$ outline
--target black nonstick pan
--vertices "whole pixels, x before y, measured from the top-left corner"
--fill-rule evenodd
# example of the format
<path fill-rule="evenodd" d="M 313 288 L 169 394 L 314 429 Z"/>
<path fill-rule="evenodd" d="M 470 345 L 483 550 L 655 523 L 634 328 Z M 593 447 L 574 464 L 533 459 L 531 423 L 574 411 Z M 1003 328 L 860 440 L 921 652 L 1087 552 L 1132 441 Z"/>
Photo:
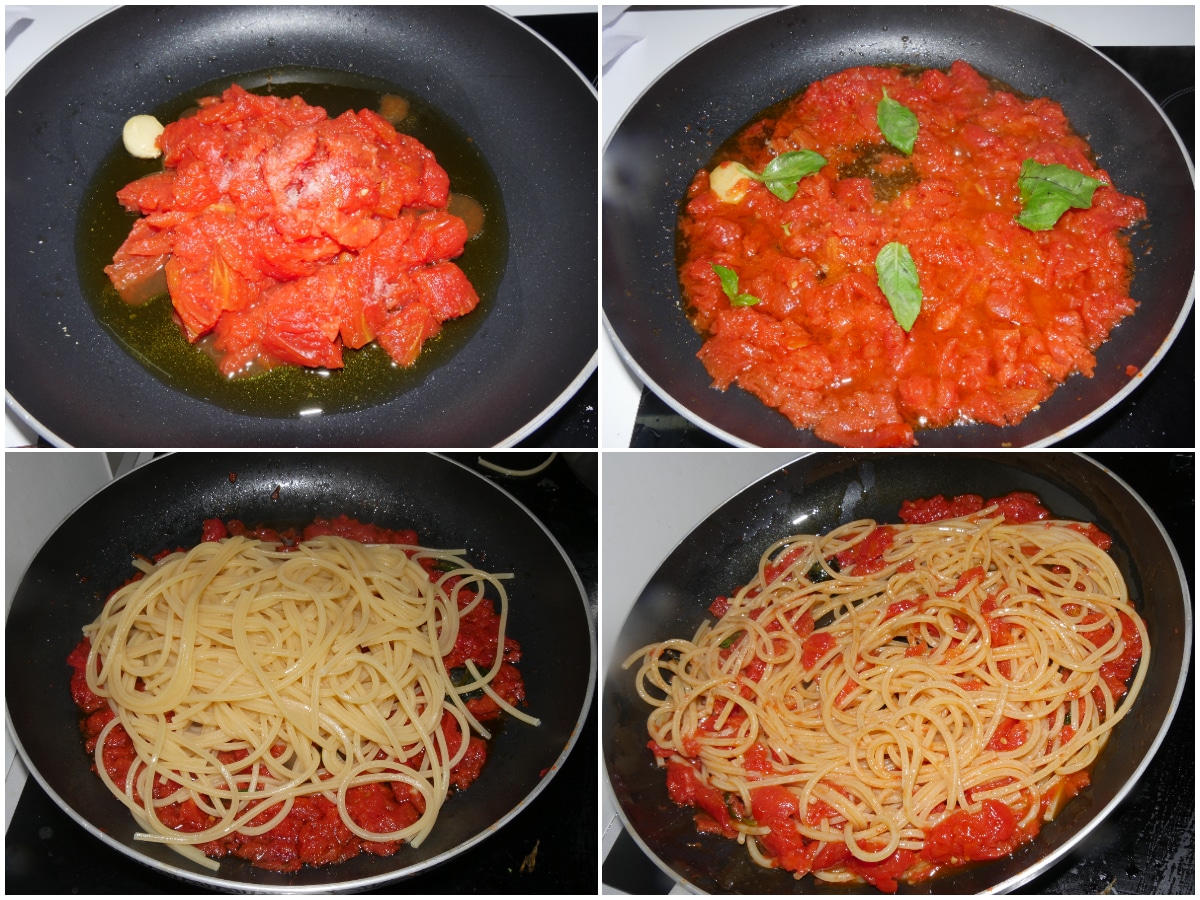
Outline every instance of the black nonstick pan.
<path fill-rule="evenodd" d="M 740 388 L 718 391 L 695 355 L 703 343 L 682 311 L 675 265 L 675 226 L 688 183 L 724 140 L 766 107 L 799 93 L 811 82 L 851 66 L 896 64 L 942 68 L 960 58 L 1023 93 L 1057 100 L 1121 189 L 1146 201 L 1150 219 L 1131 236 L 1135 267 L 1131 293 L 1142 305 L 1098 352 L 1095 377 L 1074 376 L 1019 426 L 965 425 L 917 433 L 923 447 L 1045 446 L 1063 439 L 1129 398 L 1170 348 L 1192 305 L 1194 264 L 1194 191 L 1192 166 L 1174 130 L 1143 90 L 1105 56 L 1064 32 L 1020 13 L 985 7 L 897 6 L 793 7 L 769 13 L 722 34 L 683 58 L 647 89 L 623 119 L 605 148 L 603 164 L 603 303 L 606 326 L 631 371 L 681 415 L 723 440 L 740 445 L 816 447 L 825 445 Z"/>
<path fill-rule="evenodd" d="M 596 366 L 596 191 L 593 173 L 598 160 L 595 91 L 563 57 L 520 21 L 490 8 L 452 6 L 202 6 L 121 8 L 100 17 L 53 48 L 6 95 L 6 389 L 10 406 L 52 444 L 93 447 L 286 446 L 472 447 L 515 444 L 566 403 Z M 450 323 L 435 343 L 443 342 L 391 391 L 358 401 L 353 393 L 286 413 L 211 401 L 154 375 L 98 321 L 80 273 L 80 215 L 104 158 L 118 147 L 126 118 L 168 104 L 215 80 L 298 67 L 393 84 L 440 113 L 477 148 L 501 193 L 508 234 L 502 276 L 477 311 L 482 316 Z"/>
<path fill-rule="evenodd" d="M 521 823 L 520 813 L 553 781 L 576 742 L 592 699 L 595 665 L 593 628 L 583 585 L 559 544 L 523 506 L 492 482 L 451 459 L 422 454 L 243 454 L 178 454 L 150 463 L 114 482 L 72 513 L 41 548 L 18 586 L 6 624 L 6 703 L 12 730 L 32 773 L 55 801 L 96 839 L 161 873 L 210 889 L 263 892 L 315 892 L 368 889 L 422 873 L 459 856 L 505 826 Z M 273 873 L 227 858 L 215 874 L 158 845 L 133 841 L 136 823 L 90 770 L 70 693 L 66 656 L 79 639 L 81 627 L 95 617 L 108 593 L 131 576 L 131 555 L 196 544 L 205 517 L 238 518 L 247 523 L 294 525 L 340 513 L 391 527 L 415 527 L 424 544 L 467 549 L 469 557 L 494 571 L 511 571 L 509 631 L 521 644 L 529 710 L 543 721 L 537 728 L 507 721 L 497 733 L 481 778 L 468 790 L 450 799 L 429 839 L 418 848 L 403 845 L 392 858 L 361 856 L 339 866 L 303 870 L 293 875 Z"/>
<path fill-rule="evenodd" d="M 862 885 L 835 886 L 754 865 L 743 847 L 720 837 L 697 834 L 692 810 L 678 807 L 668 799 L 663 771 L 655 767 L 647 746 L 646 720 L 651 708 L 637 696 L 634 670 L 622 670 L 621 663 L 641 647 L 675 636 L 690 637 L 705 618 L 712 599 L 744 584 L 756 569 L 760 553 L 773 541 L 793 533 L 821 533 L 859 517 L 894 522 L 902 499 L 975 492 L 989 498 L 1020 489 L 1038 494 L 1055 515 L 1096 523 L 1114 538 L 1112 554 L 1147 625 L 1152 649 L 1144 688 L 1128 718 L 1115 729 L 1092 773 L 1092 784 L 1032 841 L 1007 858 L 972 866 L 915 886 L 900 885 L 903 893 L 948 895 L 1010 892 L 1072 856 L 1084 840 L 1109 845 L 1132 866 L 1139 857 L 1127 825 L 1102 823 L 1107 815 L 1119 820 L 1121 805 L 1158 750 L 1185 693 L 1192 642 L 1192 601 L 1185 571 L 1170 537 L 1142 499 L 1110 471 L 1086 457 L 1057 453 L 964 454 L 819 453 L 799 459 L 763 477 L 714 510 L 666 557 L 641 591 L 608 658 L 602 698 L 602 746 L 607 774 L 622 820 L 642 849 L 669 875 L 693 889 L 709 893 L 875 893 Z M 1190 793 L 1166 784 L 1167 802 L 1190 810 Z M 1190 553 L 1190 525 L 1186 525 L 1180 545 L 1179 552 Z M 1190 728 L 1185 708 L 1175 726 Z"/>

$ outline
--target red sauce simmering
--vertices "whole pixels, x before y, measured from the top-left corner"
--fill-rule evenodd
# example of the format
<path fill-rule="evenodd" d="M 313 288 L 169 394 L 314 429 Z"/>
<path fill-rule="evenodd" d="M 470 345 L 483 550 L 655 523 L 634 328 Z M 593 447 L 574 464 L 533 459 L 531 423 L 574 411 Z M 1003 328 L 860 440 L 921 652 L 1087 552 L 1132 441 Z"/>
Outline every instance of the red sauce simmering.
<path fill-rule="evenodd" d="M 846 446 L 905 446 L 915 444 L 917 430 L 970 423 L 1018 424 L 1072 374 L 1093 375 L 1094 351 L 1137 305 L 1129 295 L 1131 255 L 1122 231 L 1146 216 L 1145 204 L 1116 190 L 1058 104 L 1048 99 L 1023 99 L 996 88 L 965 62 L 955 62 L 948 72 L 855 67 L 815 83 L 779 113 L 752 123 L 722 153 L 757 172 L 783 151 L 814 150 L 829 162 L 817 173 L 801 179 L 795 197 L 784 203 L 759 182 L 741 181 L 746 193 L 739 202 L 724 202 L 710 186 L 708 170 L 696 173 L 680 223 L 680 280 L 692 322 L 707 338 L 699 355 L 720 390 L 737 384 L 823 440 Z M 1051 230 L 1032 232 L 1013 222 L 1022 208 L 1017 179 L 1025 159 L 1067 166 L 1100 181 L 1089 209 L 1070 209 Z M 924 297 L 910 333 L 899 326 L 877 282 L 874 262 L 883 245 L 902 242 L 913 255 Z M 885 142 L 875 117 L 884 90 L 918 117 L 919 134 L 908 158 Z M 759 298 L 757 305 L 732 306 L 713 268 L 716 263 L 737 272 L 740 292 Z"/>

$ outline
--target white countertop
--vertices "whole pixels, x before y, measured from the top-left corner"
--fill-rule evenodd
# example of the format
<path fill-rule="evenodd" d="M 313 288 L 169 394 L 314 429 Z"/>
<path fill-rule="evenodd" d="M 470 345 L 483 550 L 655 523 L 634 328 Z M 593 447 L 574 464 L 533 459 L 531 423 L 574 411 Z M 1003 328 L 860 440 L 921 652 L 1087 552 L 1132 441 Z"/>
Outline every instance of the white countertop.
<path fill-rule="evenodd" d="M 606 144 L 629 108 L 656 79 L 683 56 L 730 28 L 775 8 L 759 6 L 696 8 L 676 10 L 627 11 L 614 19 L 612 7 L 606 7 L 604 16 L 606 44 L 614 44 L 613 37 L 640 38 L 605 68 L 601 85 L 602 139 Z M 1070 33 L 1093 46 L 1134 46 L 1195 45 L 1195 7 L 1191 4 L 1172 6 L 1010 6 Z M 629 447 L 642 385 L 625 365 L 606 331 L 602 331 L 600 363 L 600 447 Z"/>

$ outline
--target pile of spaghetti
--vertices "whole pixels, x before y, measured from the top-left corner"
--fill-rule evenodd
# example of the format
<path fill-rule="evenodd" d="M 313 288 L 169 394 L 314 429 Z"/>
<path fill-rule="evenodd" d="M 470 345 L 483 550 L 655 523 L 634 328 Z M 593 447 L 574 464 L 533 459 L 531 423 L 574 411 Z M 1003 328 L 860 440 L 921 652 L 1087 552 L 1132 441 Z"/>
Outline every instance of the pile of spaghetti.
<path fill-rule="evenodd" d="M 1032 494 L 1014 494 L 987 502 L 975 495 L 905 502 L 899 526 L 853 521 L 823 536 L 793 535 L 772 545 L 761 558 L 757 576 L 730 598 L 719 597 L 710 610 L 720 619 L 704 623 L 691 640 L 669 640 L 639 650 L 624 665 L 639 663 L 638 691 L 655 708 L 649 717 L 650 749 L 667 771 L 667 789 L 676 804 L 698 807 L 697 828 L 739 840 L 756 863 L 834 882 L 866 881 L 887 892 L 967 862 L 1004 857 L 1034 836 L 1088 781 L 1088 772 L 1113 728 L 1129 711 L 1144 678 L 1149 648 L 1145 625 L 1131 604 L 1123 578 L 1106 550 L 1112 541 L 1094 525 L 1053 519 Z"/>
<path fill-rule="evenodd" d="M 513 707 L 524 699 L 519 646 L 505 635 L 508 602 L 501 578 L 469 566 L 460 552 L 420 548 L 413 532 L 391 532 L 343 519 L 316 523 L 294 544 L 211 519 L 199 546 L 137 563 L 142 574 L 113 594 L 71 657 L 73 697 L 87 715 L 83 727 L 97 773 L 142 827 L 138 839 L 169 844 L 197 862 L 216 868 L 208 856 L 236 855 L 278 872 L 344 861 L 363 852 L 390 856 L 404 841 L 418 846 L 430 832 L 452 788 L 465 788 L 479 773 L 487 753 L 484 721 L 506 713 L 536 725 L 537 721 Z"/>

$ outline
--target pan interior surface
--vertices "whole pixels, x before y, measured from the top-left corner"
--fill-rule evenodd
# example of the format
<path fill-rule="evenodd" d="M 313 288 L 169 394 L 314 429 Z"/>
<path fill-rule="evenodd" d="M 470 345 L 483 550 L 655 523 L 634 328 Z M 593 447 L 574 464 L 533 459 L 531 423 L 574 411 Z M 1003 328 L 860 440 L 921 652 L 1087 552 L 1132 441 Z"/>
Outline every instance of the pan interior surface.
<path fill-rule="evenodd" d="M 434 456 L 360 454 L 296 458 L 268 454 L 172 455 L 137 469 L 96 495 L 70 516 L 39 551 L 17 590 L 6 626 L 7 710 L 20 748 L 41 786 L 83 827 L 121 853 L 176 878 L 217 889 L 286 892 L 361 889 L 415 875 L 447 861 L 506 824 L 547 785 L 573 745 L 590 698 L 594 668 L 590 618 L 578 577 L 556 542 L 526 510 L 491 482 L 451 461 Z M 450 798 L 429 838 L 420 847 L 402 846 L 393 857 L 359 856 L 339 866 L 303 869 L 295 874 L 272 873 L 231 857 L 214 874 L 160 845 L 134 841 L 135 822 L 90 770 L 78 732 L 78 712 L 71 700 L 66 656 L 78 641 L 81 627 L 95 617 L 107 593 L 130 577 L 132 552 L 147 554 L 197 543 L 204 518 L 239 518 L 248 525 L 293 526 L 342 513 L 378 525 L 415 528 L 425 545 L 467 549 L 467 556 L 494 571 L 512 572 L 508 633 L 521 642 L 529 712 L 542 720 L 538 728 L 506 720 L 494 737 L 482 776 L 468 791 Z"/>
<path fill-rule="evenodd" d="M 1019 425 L 1004 427 L 970 424 L 917 432 L 924 447 L 1040 446 L 1058 441 L 1109 411 L 1141 383 L 1125 374 L 1129 364 L 1148 374 L 1171 345 L 1192 306 L 1194 258 L 1193 180 L 1191 166 L 1174 130 L 1142 89 L 1100 53 L 1060 31 L 1020 14 L 992 8 L 862 7 L 795 7 L 764 15 L 713 39 L 669 69 L 628 112 L 604 150 L 604 299 L 605 323 L 630 369 L 680 414 L 720 438 L 742 445 L 815 447 L 828 446 L 739 388 L 717 391 L 696 355 L 703 343 L 683 312 L 674 260 L 676 222 L 689 182 L 723 142 L 761 111 L 796 94 L 813 82 L 848 67 L 866 65 L 945 68 L 958 59 L 1025 94 L 1057 100 L 1121 191 L 1145 201 L 1150 223 L 1133 234 L 1134 275 L 1130 293 L 1141 306 L 1098 351 L 1095 377 L 1074 376 Z"/>
<path fill-rule="evenodd" d="M 809 456 L 770 474 L 721 506 L 670 554 L 644 588 L 622 629 L 607 669 L 602 701 L 604 762 L 622 819 L 637 841 L 666 873 L 706 893 L 861 893 L 862 885 L 836 886 L 755 865 L 736 842 L 696 833 L 693 811 L 676 806 L 667 796 L 663 772 L 654 765 L 646 748 L 649 707 L 638 697 L 632 672 L 619 665 L 640 647 L 672 637 L 690 636 L 707 616 L 708 603 L 749 580 L 764 547 L 790 533 L 823 533 L 859 517 L 894 522 L 903 499 L 969 493 L 992 497 L 1023 489 L 1039 495 L 1054 515 L 1094 522 L 1115 539 L 1111 554 L 1126 579 L 1133 602 L 1146 620 L 1152 651 L 1144 689 L 1126 720 L 1116 729 L 1092 771 L 1092 784 L 1043 827 L 1038 837 L 1007 858 L 972 866 L 918 885 L 900 885 L 900 892 L 949 894 L 1010 891 L 1046 870 L 1096 827 L 1130 790 L 1164 736 L 1186 679 L 1191 647 L 1191 601 L 1178 557 L 1156 518 L 1126 486 L 1095 463 L 1076 456 L 966 453 L 935 457 L 845 453 Z"/>

